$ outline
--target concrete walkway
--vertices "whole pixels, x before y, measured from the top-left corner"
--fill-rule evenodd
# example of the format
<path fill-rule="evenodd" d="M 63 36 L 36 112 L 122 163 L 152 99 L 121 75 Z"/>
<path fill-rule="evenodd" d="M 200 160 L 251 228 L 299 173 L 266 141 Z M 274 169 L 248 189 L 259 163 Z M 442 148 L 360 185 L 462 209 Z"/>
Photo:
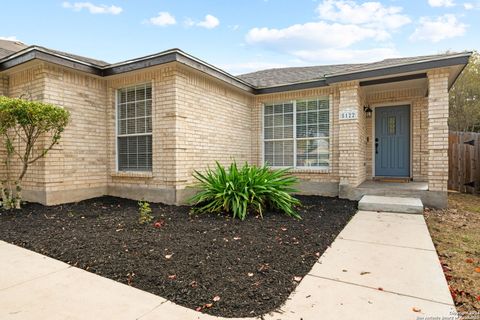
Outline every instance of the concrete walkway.
<path fill-rule="evenodd" d="M 280 310 L 264 316 L 267 320 L 286 319 L 304 320 L 329 319 L 403 319 L 424 319 L 428 317 L 451 317 L 455 310 L 445 279 L 423 217 L 419 215 L 367 212 L 359 211 L 335 241 L 314 266 Z M 174 304 L 162 298 L 70 266 L 64 263 L 0 241 L 0 319 L 63 319 L 133 319 L 149 320 L 154 319 L 176 320 L 181 319 L 219 319 Z"/>

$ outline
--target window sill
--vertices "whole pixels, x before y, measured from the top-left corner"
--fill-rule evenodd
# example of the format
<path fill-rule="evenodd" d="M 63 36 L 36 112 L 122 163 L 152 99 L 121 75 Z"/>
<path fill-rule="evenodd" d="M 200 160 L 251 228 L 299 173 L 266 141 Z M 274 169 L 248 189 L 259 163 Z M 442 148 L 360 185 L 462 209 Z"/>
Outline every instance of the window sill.
<path fill-rule="evenodd" d="M 302 168 L 298 167 L 300 168 L 293 168 L 288 171 L 288 172 L 293 173 L 311 173 L 328 174 L 332 173 L 332 169 L 328 167 L 322 168 L 323 167 L 319 167 L 307 168 L 309 167 Z M 285 167 L 270 167 L 273 169 L 285 169 Z"/>
<path fill-rule="evenodd" d="M 125 171 L 118 171 L 110 174 L 112 175 L 110 176 L 115 177 L 135 178 L 153 178 L 153 173 L 151 172 L 145 172 Z"/>

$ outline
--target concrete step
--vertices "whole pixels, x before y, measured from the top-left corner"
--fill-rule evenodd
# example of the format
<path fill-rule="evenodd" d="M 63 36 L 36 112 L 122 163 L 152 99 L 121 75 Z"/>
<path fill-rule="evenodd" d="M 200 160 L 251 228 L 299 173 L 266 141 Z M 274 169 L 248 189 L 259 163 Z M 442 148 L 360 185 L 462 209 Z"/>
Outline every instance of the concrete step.
<path fill-rule="evenodd" d="M 366 195 L 364 195 L 360 201 L 358 206 L 359 210 L 370 211 L 375 211 L 392 212 L 403 213 L 422 214 L 424 209 L 422 201 L 418 198 L 396 197 Z"/>

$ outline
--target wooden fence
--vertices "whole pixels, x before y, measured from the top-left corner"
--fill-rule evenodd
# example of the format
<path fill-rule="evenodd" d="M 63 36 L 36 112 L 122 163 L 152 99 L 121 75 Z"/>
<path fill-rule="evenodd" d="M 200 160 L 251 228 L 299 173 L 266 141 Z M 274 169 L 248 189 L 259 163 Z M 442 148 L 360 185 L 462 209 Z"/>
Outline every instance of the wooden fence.
<path fill-rule="evenodd" d="M 448 189 L 455 190 L 465 193 L 480 193 L 480 133 L 470 132 L 449 132 L 449 149 L 448 153 L 449 161 L 449 172 Z"/>

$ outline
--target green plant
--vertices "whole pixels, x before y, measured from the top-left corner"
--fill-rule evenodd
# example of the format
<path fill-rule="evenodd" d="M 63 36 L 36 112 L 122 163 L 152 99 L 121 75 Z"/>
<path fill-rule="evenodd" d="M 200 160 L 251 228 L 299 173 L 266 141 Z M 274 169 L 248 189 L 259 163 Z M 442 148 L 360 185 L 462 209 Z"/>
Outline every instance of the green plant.
<path fill-rule="evenodd" d="M 300 201 L 292 196 L 291 193 L 297 191 L 291 187 L 297 183 L 297 179 L 288 174 L 288 169 L 272 170 L 266 165 L 261 167 L 253 166 L 246 164 L 239 169 L 234 161 L 227 170 L 217 162 L 215 170 L 208 168 L 204 174 L 195 170 L 194 177 L 198 182 L 199 192 L 189 200 L 194 206 L 192 213 L 219 213 L 224 212 L 231 213 L 234 218 L 238 218 L 244 220 L 249 212 L 254 212 L 262 216 L 265 208 L 270 207 L 278 210 L 290 216 L 300 219 L 300 215 L 295 211 L 294 206 L 299 205 Z"/>
<path fill-rule="evenodd" d="M 15 208 L 19 209 L 21 201 L 22 181 L 30 165 L 42 158 L 59 142 L 61 135 L 68 123 L 69 119 L 69 112 L 62 108 L 51 104 L 14 98 L 8 98 L 0 95 L 0 134 L 5 145 L 6 156 L 5 161 L 6 174 L 2 181 L 1 191 L 2 205 L 5 209 Z"/>
<path fill-rule="evenodd" d="M 152 210 L 149 203 L 147 201 L 141 200 L 139 202 L 138 200 L 139 212 L 139 223 L 141 224 L 150 223 L 153 219 Z"/>

